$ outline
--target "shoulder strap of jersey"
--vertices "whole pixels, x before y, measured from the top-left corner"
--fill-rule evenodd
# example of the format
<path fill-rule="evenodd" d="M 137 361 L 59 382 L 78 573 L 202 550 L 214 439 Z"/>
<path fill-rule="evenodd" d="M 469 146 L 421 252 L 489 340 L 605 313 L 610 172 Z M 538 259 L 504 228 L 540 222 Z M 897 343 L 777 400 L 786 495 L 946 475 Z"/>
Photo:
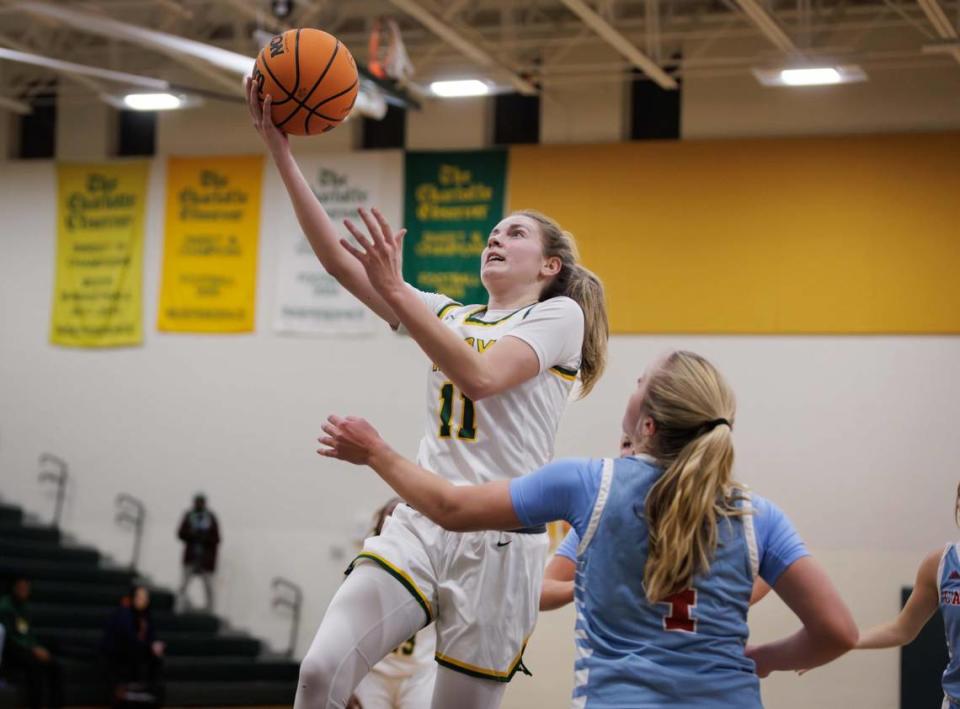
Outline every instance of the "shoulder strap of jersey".
<path fill-rule="evenodd" d="M 597 498 L 586 530 L 581 540 L 577 550 L 577 556 L 580 557 L 587 548 L 596 532 L 598 526 L 606 503 L 609 496 L 614 469 L 614 461 L 611 459 L 603 459 L 603 466 L 601 479 Z"/>
<path fill-rule="evenodd" d="M 754 518 L 755 510 L 753 504 L 753 497 L 748 487 L 744 486 L 741 490 L 744 496 L 742 504 L 743 513 L 742 520 L 746 543 L 748 551 L 751 572 L 753 580 L 759 575 L 759 553 L 754 522 Z"/>
<path fill-rule="evenodd" d="M 938 604 L 942 591 L 942 583 L 944 570 L 946 563 L 946 561 L 951 549 L 955 546 L 953 543 L 947 543 L 941 555 L 940 561 L 937 568 L 936 579 L 938 599 Z"/>

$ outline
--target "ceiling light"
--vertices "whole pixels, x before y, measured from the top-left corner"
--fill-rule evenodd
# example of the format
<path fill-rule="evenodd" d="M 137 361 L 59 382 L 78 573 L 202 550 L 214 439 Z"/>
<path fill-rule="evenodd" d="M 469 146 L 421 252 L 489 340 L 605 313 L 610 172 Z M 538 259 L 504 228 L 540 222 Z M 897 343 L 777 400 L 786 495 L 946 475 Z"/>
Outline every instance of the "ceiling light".
<path fill-rule="evenodd" d="M 482 81 L 474 79 L 467 79 L 463 80 L 455 80 L 435 81 L 430 84 L 430 90 L 434 95 L 447 98 L 456 97 L 482 96 L 490 93 L 490 88 L 488 84 Z"/>
<path fill-rule="evenodd" d="M 132 93 L 124 96 L 123 101 L 126 107 L 130 109 L 141 111 L 173 110 L 181 107 L 183 103 L 181 98 L 169 93 Z"/>
<path fill-rule="evenodd" d="M 842 78 L 839 72 L 833 67 L 824 67 L 822 68 L 786 69 L 780 71 L 780 78 L 782 83 L 789 86 L 798 86 L 821 85 L 836 84 L 841 82 Z"/>
<path fill-rule="evenodd" d="M 851 83 L 865 81 L 867 77 L 864 71 L 858 66 L 850 65 L 846 66 L 796 67 L 784 69 L 766 70 L 754 69 L 753 73 L 760 83 L 766 86 L 812 86 Z"/>

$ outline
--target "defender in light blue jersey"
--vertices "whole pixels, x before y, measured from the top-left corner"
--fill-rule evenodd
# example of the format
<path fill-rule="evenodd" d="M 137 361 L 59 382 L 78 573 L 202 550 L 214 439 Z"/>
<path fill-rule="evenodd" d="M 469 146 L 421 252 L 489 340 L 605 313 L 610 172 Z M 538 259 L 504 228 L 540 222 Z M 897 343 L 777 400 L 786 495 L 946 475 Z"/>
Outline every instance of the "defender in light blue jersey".
<path fill-rule="evenodd" d="M 558 519 L 567 519 L 579 536 L 575 592 L 577 615 L 574 707 L 609 709 L 708 709 L 761 707 L 758 675 L 827 663 L 856 645 L 857 632 L 849 611 L 781 511 L 732 480 L 734 399 L 731 390 L 710 363 L 694 353 L 674 352 L 653 365 L 641 379 L 623 418 L 623 430 L 630 435 L 636 455 L 616 460 L 569 459 L 552 463 L 534 473 L 510 481 L 474 486 L 454 486 L 392 451 L 363 419 L 331 417 L 324 427 L 324 455 L 370 466 L 410 504 L 448 530 L 511 529 Z M 763 577 L 803 621 L 803 629 L 779 642 L 748 648 L 746 617 L 755 576 Z"/>
<path fill-rule="evenodd" d="M 856 649 L 878 649 L 900 647 L 911 643 L 939 608 L 944 622 L 946 642 L 950 659 L 942 677 L 942 685 L 944 693 L 943 709 L 960 709 L 960 542 L 952 542 L 931 552 L 921 562 L 911 594 L 903 608 L 895 619 L 863 632 Z M 956 523 L 960 526 L 960 485 L 958 485 L 954 514 Z"/>
<path fill-rule="evenodd" d="M 574 601 L 574 583 L 577 566 L 577 551 L 580 545 L 580 538 L 575 529 L 571 528 L 556 549 L 545 571 L 540 599 L 540 610 L 545 611 L 559 609 Z M 772 589 L 759 575 L 755 580 L 750 602 L 751 606 L 763 599 Z M 621 434 L 619 452 L 621 458 L 633 455 L 633 443 L 629 436 Z"/>

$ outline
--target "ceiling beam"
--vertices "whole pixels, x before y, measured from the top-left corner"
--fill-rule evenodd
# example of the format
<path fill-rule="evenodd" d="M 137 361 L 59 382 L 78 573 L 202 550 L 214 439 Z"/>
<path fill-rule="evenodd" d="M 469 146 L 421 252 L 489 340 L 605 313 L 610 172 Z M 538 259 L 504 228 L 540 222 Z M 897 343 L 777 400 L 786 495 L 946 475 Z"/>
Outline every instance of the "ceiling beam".
<path fill-rule="evenodd" d="M 602 17 L 582 0 L 561 0 L 563 4 L 581 19 L 592 30 L 662 88 L 675 91 L 678 87 L 676 80 L 662 69 L 655 61 L 641 51 L 628 39 L 612 26 Z"/>
<path fill-rule="evenodd" d="M 769 41 L 782 51 L 789 54 L 798 54 L 799 50 L 793 41 L 768 11 L 762 6 L 758 0 L 733 0 L 736 4 Z"/>
<path fill-rule="evenodd" d="M 958 39 L 958 32 L 956 26 L 951 22 L 943 9 L 937 0 L 918 0 L 918 3 L 930 22 L 934 27 L 938 35 L 943 39 Z"/>
<path fill-rule="evenodd" d="M 26 103 L 4 96 L 0 96 L 0 108 L 6 109 L 15 113 L 26 115 L 32 113 L 32 107 Z"/>
<path fill-rule="evenodd" d="M 47 68 L 59 73 L 64 73 L 76 77 L 93 77 L 109 81 L 162 91 L 170 90 L 171 84 L 164 80 L 65 61 L 27 52 L 19 51 L 0 47 L 0 60 L 5 60 Z M 93 85 L 100 91 L 100 84 Z M 0 39 L 0 43 L 7 40 Z"/>
<path fill-rule="evenodd" d="M 60 72 L 73 82 L 97 93 L 98 94 L 104 92 L 104 86 L 85 73 L 69 72 Z M 31 55 L 35 51 L 31 47 L 17 40 L 4 36 L 0 37 L 0 45 L 3 45 L 13 50 L 17 50 L 26 55 Z"/>
<path fill-rule="evenodd" d="M 511 68 L 478 46 L 441 18 L 437 16 L 413 0 L 388 0 L 396 7 L 415 19 L 440 38 L 474 61 L 482 66 L 497 70 L 505 74 L 512 85 L 521 93 L 529 95 L 538 94 L 538 88 L 532 83 L 518 74 Z"/>

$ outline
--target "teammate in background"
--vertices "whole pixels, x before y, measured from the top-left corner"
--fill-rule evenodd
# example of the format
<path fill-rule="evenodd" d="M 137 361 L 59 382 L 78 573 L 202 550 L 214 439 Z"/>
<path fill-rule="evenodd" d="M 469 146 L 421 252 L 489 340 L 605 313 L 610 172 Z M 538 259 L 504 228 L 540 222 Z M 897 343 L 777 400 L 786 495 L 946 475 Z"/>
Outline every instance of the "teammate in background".
<path fill-rule="evenodd" d="M 657 361 L 640 380 L 624 415 L 623 428 L 633 439 L 636 455 L 615 460 L 570 459 L 554 462 L 527 476 L 469 487 L 455 486 L 396 454 L 364 419 L 330 417 L 324 427 L 320 454 L 372 467 L 398 494 L 439 524 L 451 530 L 506 529 L 565 518 L 581 536 L 576 593 L 577 623 L 574 706 L 594 707 L 761 708 L 758 678 L 775 671 L 817 666 L 833 660 L 856 645 L 857 631 L 849 612 L 821 567 L 812 559 L 787 517 L 772 503 L 743 489 L 732 479 L 734 395 L 715 367 L 697 354 L 679 351 Z M 747 648 L 747 614 L 755 575 L 760 574 L 800 618 L 804 628 L 781 641 Z"/>
<path fill-rule="evenodd" d="M 356 688 L 354 695 L 358 709 L 423 709 L 430 706 L 436 674 L 437 666 L 434 657 L 436 642 L 435 628 L 431 625 L 423 629 L 391 652 L 372 668 Z M 398 498 L 393 498 L 377 511 L 370 537 L 379 535 L 388 519 L 402 501 Z"/>
<path fill-rule="evenodd" d="M 540 611 L 554 610 L 565 606 L 574 601 L 574 585 L 577 561 L 577 550 L 580 543 L 580 539 L 575 529 L 571 528 L 554 553 L 553 557 L 546 567 L 540 600 Z M 750 602 L 751 606 L 759 602 L 770 592 L 771 588 L 761 577 L 756 576 Z M 622 433 L 618 452 L 622 458 L 633 454 L 633 444 L 628 434 Z"/>
<path fill-rule="evenodd" d="M 900 647 L 911 643 L 939 608 L 943 619 L 950 660 L 942 676 L 942 685 L 945 697 L 943 705 L 944 709 L 960 709 L 960 611 L 960 543 L 952 542 L 929 553 L 920 564 L 912 592 L 905 605 L 896 618 L 863 632 L 857 645 L 857 649 L 880 649 Z M 960 485 L 958 485 L 955 507 L 955 520 L 960 527 Z"/>
<path fill-rule="evenodd" d="M 419 446 L 418 462 L 459 484 L 509 480 L 551 461 L 560 418 L 577 377 L 582 396 L 590 391 L 604 368 L 608 333 L 602 284 L 578 262 L 574 239 L 549 218 L 532 211 L 513 212 L 494 227 L 481 256 L 480 279 L 490 295 L 487 305 L 462 305 L 443 295 L 422 292 L 404 283 L 400 267 L 402 232 L 395 234 L 379 212 L 359 210 L 368 234 L 347 222 L 356 245 L 342 239 L 298 167 L 287 140 L 270 121 L 270 98 L 259 103 L 255 83 L 247 81 L 248 105 L 255 127 L 264 141 L 290 197 L 300 225 L 325 270 L 393 328 L 406 330 L 433 364 L 428 380 L 425 430 Z M 302 664 L 295 707 L 342 707 L 369 668 L 424 626 L 436 621 L 438 670 L 433 700 L 436 709 L 490 709 L 499 706 L 506 683 L 522 666 L 522 652 L 535 624 L 548 545 L 545 527 L 517 525 L 508 533 L 451 534 L 405 504 L 397 509 L 382 534 L 369 539 L 331 602 Z"/>

